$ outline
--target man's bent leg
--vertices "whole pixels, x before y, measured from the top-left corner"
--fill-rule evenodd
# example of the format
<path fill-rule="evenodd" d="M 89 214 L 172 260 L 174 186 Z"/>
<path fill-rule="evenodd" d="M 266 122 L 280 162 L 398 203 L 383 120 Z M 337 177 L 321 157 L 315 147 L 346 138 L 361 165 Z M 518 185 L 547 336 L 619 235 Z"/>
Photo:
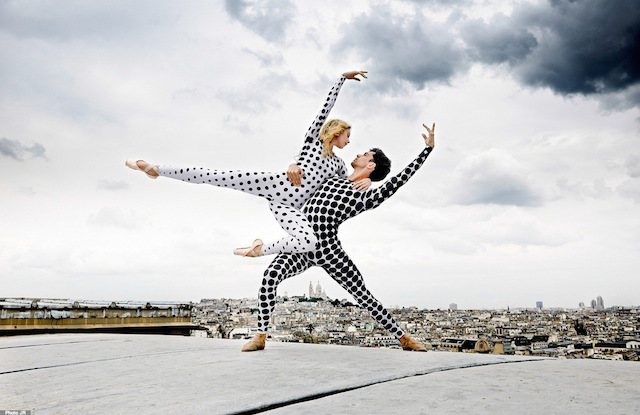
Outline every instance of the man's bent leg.
<path fill-rule="evenodd" d="M 259 310 L 258 321 L 258 334 L 243 347 L 242 351 L 254 351 L 264 349 L 266 336 L 271 315 L 275 307 L 276 302 L 277 288 L 280 282 L 287 278 L 297 275 L 309 268 L 310 262 L 306 256 L 299 254 L 281 254 L 276 257 L 265 271 L 261 287 L 258 294 L 258 306 Z"/>

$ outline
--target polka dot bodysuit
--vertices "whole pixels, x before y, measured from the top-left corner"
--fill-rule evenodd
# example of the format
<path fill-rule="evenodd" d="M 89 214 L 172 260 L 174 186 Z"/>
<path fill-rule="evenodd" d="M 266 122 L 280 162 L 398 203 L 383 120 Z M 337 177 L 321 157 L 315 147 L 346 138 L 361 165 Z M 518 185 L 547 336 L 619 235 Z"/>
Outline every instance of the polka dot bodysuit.
<path fill-rule="evenodd" d="M 278 284 L 285 279 L 299 274 L 313 266 L 320 266 L 339 284 L 351 294 L 361 307 L 366 308 L 377 322 L 398 338 L 404 334 L 392 317 L 377 299 L 366 289 L 362 275 L 343 249 L 337 236 L 338 228 L 343 222 L 363 212 L 377 207 L 395 193 L 422 165 L 433 148 L 427 146 L 417 158 L 398 174 L 384 182 L 382 186 L 362 192 L 352 189 L 350 180 L 343 178 L 332 178 L 322 186 L 303 207 L 302 211 L 313 226 L 314 232 L 319 241 L 319 248 L 312 252 L 301 254 L 279 254 L 266 269 L 258 295 L 259 314 L 258 319 L 258 332 L 266 334 L 272 312 L 276 303 L 275 299 Z"/>
<path fill-rule="evenodd" d="M 299 210 L 304 202 L 308 200 L 318 187 L 334 176 L 347 177 L 346 165 L 342 159 L 334 155 L 322 158 L 323 143 L 319 139 L 320 130 L 337 99 L 338 94 L 346 78 L 342 76 L 331 89 L 325 103 L 307 132 L 303 146 L 298 155 L 297 162 L 304 172 L 301 186 L 293 186 L 288 180 L 286 172 L 276 172 L 221 171 L 200 167 L 180 167 L 165 165 L 159 166 L 159 175 L 197 184 L 207 184 L 234 189 L 262 197 L 268 200 L 271 211 L 282 228 L 292 236 L 272 243 L 265 244 L 262 248 L 263 255 L 282 253 L 302 253 L 316 249 L 317 240 L 307 219 Z"/>

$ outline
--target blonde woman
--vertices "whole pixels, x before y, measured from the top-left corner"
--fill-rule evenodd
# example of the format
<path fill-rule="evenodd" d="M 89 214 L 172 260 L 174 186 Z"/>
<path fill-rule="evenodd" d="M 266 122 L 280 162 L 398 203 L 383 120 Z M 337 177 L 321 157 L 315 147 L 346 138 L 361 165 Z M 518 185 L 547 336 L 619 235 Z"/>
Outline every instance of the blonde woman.
<path fill-rule="evenodd" d="M 250 247 L 235 249 L 233 254 L 250 257 L 286 253 L 302 253 L 316 250 L 317 239 L 309 222 L 299 209 L 324 182 L 337 175 L 346 178 L 348 174 L 344 161 L 333 153 L 334 148 L 342 149 L 349 144 L 351 126 L 342 120 L 330 120 L 324 123 L 334 104 L 345 80 L 350 79 L 360 81 L 358 75 L 366 78 L 367 71 L 354 71 L 344 73 L 331 89 L 325 103 L 307 132 L 304 144 L 297 157 L 296 163 L 290 166 L 288 172 L 271 173 L 267 172 L 227 171 L 213 170 L 201 167 L 193 167 L 162 165 L 152 165 L 142 160 L 127 160 L 126 165 L 132 169 L 144 171 L 152 180 L 162 176 L 198 184 L 207 184 L 234 189 L 262 197 L 268 200 L 270 209 L 280 225 L 292 237 L 266 244 L 257 238 Z M 371 183 L 368 178 L 354 183 L 354 190 L 367 190 Z"/>

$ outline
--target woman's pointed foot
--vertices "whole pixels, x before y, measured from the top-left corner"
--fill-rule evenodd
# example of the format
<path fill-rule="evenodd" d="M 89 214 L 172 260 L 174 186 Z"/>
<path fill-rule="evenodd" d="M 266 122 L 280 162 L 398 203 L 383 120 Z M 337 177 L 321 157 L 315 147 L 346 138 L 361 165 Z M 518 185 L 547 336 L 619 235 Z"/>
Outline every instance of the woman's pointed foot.
<path fill-rule="evenodd" d="M 256 334 L 251 340 L 244 345 L 241 351 L 244 352 L 263 350 L 266 344 L 266 334 Z"/>
<path fill-rule="evenodd" d="M 159 175 L 158 170 L 158 165 L 152 165 L 143 160 L 130 159 L 125 162 L 126 166 L 132 169 L 137 170 L 143 171 L 148 177 L 152 179 L 156 179 Z"/>
<path fill-rule="evenodd" d="M 263 255 L 262 250 L 263 243 L 261 239 L 256 239 L 250 247 L 238 248 L 233 251 L 234 255 L 249 257 L 258 257 Z"/>
<path fill-rule="evenodd" d="M 422 343 L 418 342 L 414 339 L 410 337 L 405 334 L 399 340 L 402 346 L 403 350 L 416 351 L 420 351 L 427 352 L 427 350 L 426 346 Z"/>

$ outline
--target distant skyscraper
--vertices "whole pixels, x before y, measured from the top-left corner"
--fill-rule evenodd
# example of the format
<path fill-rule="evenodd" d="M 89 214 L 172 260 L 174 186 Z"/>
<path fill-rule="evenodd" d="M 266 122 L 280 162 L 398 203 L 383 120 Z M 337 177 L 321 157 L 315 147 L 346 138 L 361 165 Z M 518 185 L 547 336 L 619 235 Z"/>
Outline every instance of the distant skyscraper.
<path fill-rule="evenodd" d="M 449 309 L 453 311 L 457 310 L 457 305 L 456 303 L 452 303 L 449 305 Z"/>
<path fill-rule="evenodd" d="M 313 286 L 311 281 L 310 280 L 309 287 L 309 298 L 315 297 L 314 296 L 314 291 Z"/>
<path fill-rule="evenodd" d="M 596 300 L 592 299 L 591 302 L 591 308 L 594 309 L 596 308 Z"/>
<path fill-rule="evenodd" d="M 603 300 L 601 296 L 598 296 L 596 300 L 596 310 L 602 311 L 603 309 L 604 311 L 604 304 Z"/>
<path fill-rule="evenodd" d="M 543 302 L 541 301 L 537 301 L 536 304 L 536 308 L 540 310 L 543 308 Z"/>

